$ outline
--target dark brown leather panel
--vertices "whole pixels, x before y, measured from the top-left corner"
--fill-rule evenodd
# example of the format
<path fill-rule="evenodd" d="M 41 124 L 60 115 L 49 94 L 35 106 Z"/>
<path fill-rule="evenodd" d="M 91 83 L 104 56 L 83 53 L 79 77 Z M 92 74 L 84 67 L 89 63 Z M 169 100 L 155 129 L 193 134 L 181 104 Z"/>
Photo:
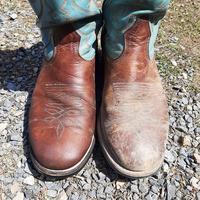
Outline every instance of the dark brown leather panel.
<path fill-rule="evenodd" d="M 44 60 L 42 68 L 33 94 L 29 120 L 30 142 L 35 156 L 41 165 L 47 168 L 57 170 L 67 169 L 74 166 L 76 164 L 81 160 L 90 146 L 94 131 L 95 123 L 95 82 L 94 78 L 95 68 L 95 60 L 87 61 L 81 58 L 78 53 L 80 37 L 74 30 L 70 23 L 57 28 L 54 36 L 55 50 L 52 59 L 49 61 Z"/>

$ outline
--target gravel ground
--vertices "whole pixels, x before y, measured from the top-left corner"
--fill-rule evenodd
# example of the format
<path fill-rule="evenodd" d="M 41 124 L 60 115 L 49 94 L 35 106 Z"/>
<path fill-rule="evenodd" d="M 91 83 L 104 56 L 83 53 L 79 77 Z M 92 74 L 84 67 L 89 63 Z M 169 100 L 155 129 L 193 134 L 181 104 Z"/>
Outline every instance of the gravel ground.
<path fill-rule="evenodd" d="M 29 135 L 28 126 L 28 117 L 31 100 L 31 96 L 41 67 L 43 55 L 43 45 L 41 42 L 40 31 L 35 25 L 35 16 L 27 0 L 1 0 L 0 5 L 0 69 L 1 73 L 0 80 L 0 167 L 0 199 L 10 200 L 45 199 L 71 200 L 98 199 L 136 200 L 141 199 L 151 200 L 162 199 L 188 200 L 196 199 L 200 200 L 200 153 L 199 149 L 200 139 L 200 94 L 198 90 L 193 90 L 193 83 L 194 75 L 199 72 L 191 67 L 192 57 L 185 59 L 185 57 L 179 56 L 171 59 L 170 67 L 172 68 L 178 65 L 184 65 L 184 72 L 178 75 L 173 73 L 168 76 L 160 70 L 161 77 L 166 93 L 169 109 L 169 113 L 170 129 L 165 158 L 164 162 L 160 170 L 154 175 L 148 178 L 137 180 L 131 180 L 118 175 L 109 166 L 105 160 L 102 153 L 97 139 L 94 151 L 86 166 L 76 175 L 60 180 L 53 180 L 38 173 L 34 168 L 31 161 L 28 146 L 28 139 Z M 97 108 L 100 104 L 101 85 L 99 83 L 101 78 L 98 74 L 97 80 L 99 85 L 97 87 Z M 169 64 L 159 60 L 157 64 L 159 68 L 167 68 Z M 180 38 L 175 37 L 167 39 L 173 44 L 176 44 Z M 159 50 L 164 46 L 156 46 L 156 53 L 159 54 Z M 99 67 L 96 72 L 101 73 Z"/>

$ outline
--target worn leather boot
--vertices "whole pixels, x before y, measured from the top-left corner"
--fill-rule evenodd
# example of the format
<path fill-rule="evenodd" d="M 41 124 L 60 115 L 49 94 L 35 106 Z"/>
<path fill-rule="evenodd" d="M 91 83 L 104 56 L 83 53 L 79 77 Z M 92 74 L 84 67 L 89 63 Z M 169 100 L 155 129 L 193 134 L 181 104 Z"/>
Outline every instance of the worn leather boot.
<path fill-rule="evenodd" d="M 34 165 L 38 171 L 47 175 L 57 177 L 61 177 L 68 176 L 75 173 L 82 168 L 89 158 L 95 143 L 94 133 L 95 123 L 95 82 L 94 78 L 95 68 L 95 46 L 96 36 L 101 25 L 101 17 L 100 12 L 94 2 L 90 0 L 80 1 L 72 0 L 68 1 L 62 0 L 57 1 L 35 0 L 29 0 L 39 19 L 37 23 L 41 30 L 45 47 L 45 56 L 40 74 L 37 81 L 35 89 L 33 93 L 29 119 L 29 133 L 31 157 Z"/>
<path fill-rule="evenodd" d="M 168 132 L 168 111 L 165 96 L 159 76 L 154 57 L 154 44 L 160 22 L 166 12 L 170 0 L 163 1 L 159 0 L 152 1 L 150 0 L 137 1 L 131 0 L 118 1 L 120 0 L 106 0 L 103 6 L 103 13 L 105 25 L 102 37 L 102 41 L 105 72 L 105 77 L 102 101 L 100 115 L 98 119 L 98 136 L 105 156 L 111 166 L 121 175 L 131 178 L 140 178 L 148 176 L 156 172 L 163 162 Z"/>

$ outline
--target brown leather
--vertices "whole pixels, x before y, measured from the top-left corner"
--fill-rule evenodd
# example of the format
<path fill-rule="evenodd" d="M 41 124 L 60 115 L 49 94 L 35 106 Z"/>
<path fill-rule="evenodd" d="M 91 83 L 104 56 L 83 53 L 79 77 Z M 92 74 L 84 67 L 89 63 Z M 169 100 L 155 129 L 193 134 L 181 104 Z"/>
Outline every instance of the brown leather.
<path fill-rule="evenodd" d="M 94 78 L 95 68 L 95 58 L 91 61 L 87 61 L 81 58 L 78 52 L 79 47 L 80 37 L 75 31 L 71 25 L 67 24 L 59 27 L 57 27 L 54 37 L 55 50 L 52 59 L 49 61 L 44 60 L 42 68 L 33 94 L 29 120 L 30 140 L 31 146 L 35 157 L 42 166 L 49 169 L 58 170 L 62 170 L 70 168 L 77 164 L 83 157 L 91 144 L 95 125 L 95 82 Z"/>
<path fill-rule="evenodd" d="M 125 47 L 124 51 L 120 57 L 116 59 L 111 59 L 104 50 L 105 78 L 101 111 L 100 120 L 99 122 L 101 131 L 100 135 L 102 144 L 107 150 L 109 153 L 108 157 L 110 157 L 116 162 L 116 166 L 118 165 L 125 169 L 136 172 L 145 172 L 158 169 L 158 165 L 160 166 L 164 157 L 165 147 L 168 134 L 168 114 L 166 100 L 157 69 L 154 58 L 150 61 L 148 51 L 148 47 L 150 36 L 149 21 L 144 19 L 137 19 L 134 25 L 124 34 L 125 42 Z M 145 176 L 149 173 L 140 174 L 140 176 Z M 124 174 L 125 175 L 132 175 L 130 174 Z"/>

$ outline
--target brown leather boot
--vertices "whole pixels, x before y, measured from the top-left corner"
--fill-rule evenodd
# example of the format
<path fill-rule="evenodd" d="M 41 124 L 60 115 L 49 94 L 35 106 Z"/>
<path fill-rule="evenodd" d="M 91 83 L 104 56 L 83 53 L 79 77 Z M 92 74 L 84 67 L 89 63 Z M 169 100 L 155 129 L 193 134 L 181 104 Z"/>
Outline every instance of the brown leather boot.
<path fill-rule="evenodd" d="M 149 54 L 149 43 L 151 35 L 149 20 L 137 18 L 133 25 L 123 34 L 125 46 L 121 55 L 117 58 L 110 58 L 104 44 L 103 50 L 104 54 L 105 76 L 102 104 L 100 114 L 98 121 L 98 135 L 105 156 L 109 163 L 118 173 L 131 178 L 140 178 L 148 176 L 157 171 L 163 162 L 165 151 L 165 147 L 168 134 L 168 111 L 165 97 L 154 58 L 150 59 Z M 105 35 L 105 44 L 107 39 Z"/>
<path fill-rule="evenodd" d="M 32 97 L 32 103 L 30 112 L 29 123 L 31 154 L 32 161 L 39 172 L 52 176 L 58 176 L 60 177 L 70 175 L 76 172 L 82 168 L 88 159 L 94 146 L 95 141 L 94 137 L 95 119 L 95 82 L 94 78 L 95 68 L 95 57 L 91 61 L 87 61 L 80 57 L 78 49 L 79 49 L 80 37 L 70 24 L 57 27 L 54 36 L 54 45 L 55 45 L 53 57 L 48 61 L 44 59 L 43 65 Z"/>

